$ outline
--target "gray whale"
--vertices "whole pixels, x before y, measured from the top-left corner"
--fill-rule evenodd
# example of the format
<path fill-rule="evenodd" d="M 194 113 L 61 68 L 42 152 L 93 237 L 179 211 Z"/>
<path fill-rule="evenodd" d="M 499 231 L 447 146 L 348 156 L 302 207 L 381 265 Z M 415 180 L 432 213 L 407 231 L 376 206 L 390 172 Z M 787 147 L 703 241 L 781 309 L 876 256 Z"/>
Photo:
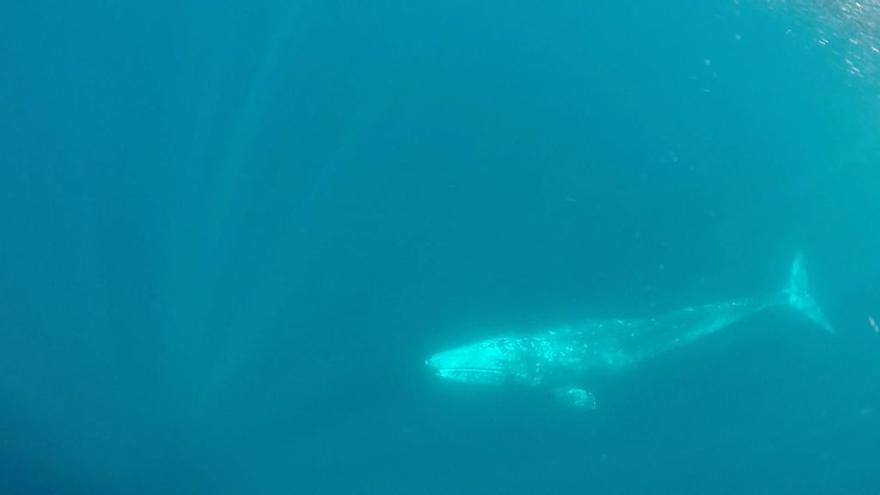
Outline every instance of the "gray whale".
<path fill-rule="evenodd" d="M 697 306 L 690 306 L 655 317 L 636 319 L 616 319 L 588 320 L 577 325 L 547 330 L 525 335 L 508 335 L 487 339 L 433 354 L 424 362 L 439 379 L 468 384 L 500 385 L 511 384 L 548 387 L 563 404 L 593 410 L 597 404 L 592 392 L 582 386 L 593 377 L 621 371 L 650 358 L 691 343 L 729 327 L 735 322 L 769 308 L 787 306 L 794 308 L 816 325 L 828 332 L 834 331 L 822 311 L 809 292 L 802 257 L 799 252 L 792 265 L 787 286 L 783 289 L 762 297 L 744 298 Z"/>

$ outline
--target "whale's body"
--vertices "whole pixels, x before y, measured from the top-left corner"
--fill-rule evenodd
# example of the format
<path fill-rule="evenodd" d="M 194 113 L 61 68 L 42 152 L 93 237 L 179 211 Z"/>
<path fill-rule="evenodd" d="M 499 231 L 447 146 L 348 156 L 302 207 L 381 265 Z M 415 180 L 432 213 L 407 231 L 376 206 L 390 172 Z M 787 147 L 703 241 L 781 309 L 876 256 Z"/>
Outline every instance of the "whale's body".
<path fill-rule="evenodd" d="M 562 402 L 578 407 L 595 408 L 595 400 L 590 392 L 581 386 L 593 377 L 620 371 L 665 352 L 686 345 L 731 326 L 735 322 L 766 309 L 781 306 L 792 306 L 817 325 L 830 332 L 832 328 L 807 290 L 807 278 L 799 255 L 793 263 L 788 285 L 785 289 L 763 297 L 737 299 L 718 303 L 687 307 L 652 318 L 588 320 L 579 324 L 522 335 L 508 335 L 483 340 L 432 355 L 426 363 L 439 378 L 462 383 L 499 385 L 510 384 L 549 387 Z"/>

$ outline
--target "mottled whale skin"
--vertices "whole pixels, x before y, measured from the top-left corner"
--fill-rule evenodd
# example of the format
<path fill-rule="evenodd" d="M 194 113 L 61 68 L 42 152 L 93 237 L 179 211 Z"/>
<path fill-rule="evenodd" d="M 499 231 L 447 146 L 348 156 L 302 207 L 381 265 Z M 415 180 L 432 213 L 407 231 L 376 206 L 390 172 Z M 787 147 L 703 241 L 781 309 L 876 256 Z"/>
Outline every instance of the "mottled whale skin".
<path fill-rule="evenodd" d="M 799 253 L 792 265 L 788 286 L 784 289 L 763 297 L 736 299 L 718 303 L 687 307 L 652 318 L 589 320 L 576 325 L 542 331 L 526 335 L 508 335 L 483 340 L 434 354 L 425 363 L 439 379 L 470 384 L 498 385 L 513 384 L 548 387 L 563 404 L 593 410 L 597 405 L 593 394 L 583 386 L 592 377 L 617 372 L 670 350 L 684 346 L 728 327 L 740 320 L 768 308 L 790 305 L 824 330 L 832 333 L 832 328 L 819 307 L 808 292 L 806 273 Z"/>

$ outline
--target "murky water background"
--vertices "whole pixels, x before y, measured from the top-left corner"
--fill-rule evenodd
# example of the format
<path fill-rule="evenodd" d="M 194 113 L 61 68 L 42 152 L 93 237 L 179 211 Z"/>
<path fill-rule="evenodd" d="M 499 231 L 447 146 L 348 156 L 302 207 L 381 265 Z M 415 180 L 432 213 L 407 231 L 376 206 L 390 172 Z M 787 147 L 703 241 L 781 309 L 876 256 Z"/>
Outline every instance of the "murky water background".
<path fill-rule="evenodd" d="M 210 2 L 9 6 L 0 21 L 0 150 L 0 492 L 12 494 L 55 493 L 872 493 L 880 487 L 876 466 L 880 441 L 880 320 L 878 211 L 880 104 L 877 2 L 722 1 L 685 5 L 616 2 L 482 3 Z M 538 392 L 458 389 L 434 381 L 422 364 L 431 351 L 505 329 L 528 331 L 588 317 L 632 317 L 781 287 L 794 251 L 804 250 L 815 293 L 838 332 L 830 338 L 784 310 L 762 315 L 713 338 L 595 385 L 599 409 L 589 416 L 566 409 Z"/>

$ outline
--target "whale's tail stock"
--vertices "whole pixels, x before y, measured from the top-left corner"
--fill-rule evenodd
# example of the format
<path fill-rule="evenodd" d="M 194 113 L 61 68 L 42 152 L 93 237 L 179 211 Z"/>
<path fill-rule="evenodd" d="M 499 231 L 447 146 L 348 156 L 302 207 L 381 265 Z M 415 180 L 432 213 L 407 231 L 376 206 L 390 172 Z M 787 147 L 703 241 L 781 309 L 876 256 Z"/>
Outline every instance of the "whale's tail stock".
<path fill-rule="evenodd" d="M 833 329 L 820 307 L 809 292 L 807 274 L 803 262 L 803 256 L 800 251 L 796 255 L 792 264 L 788 285 L 784 292 L 787 298 L 788 304 L 800 312 L 814 323 L 829 333 L 833 333 Z"/>

